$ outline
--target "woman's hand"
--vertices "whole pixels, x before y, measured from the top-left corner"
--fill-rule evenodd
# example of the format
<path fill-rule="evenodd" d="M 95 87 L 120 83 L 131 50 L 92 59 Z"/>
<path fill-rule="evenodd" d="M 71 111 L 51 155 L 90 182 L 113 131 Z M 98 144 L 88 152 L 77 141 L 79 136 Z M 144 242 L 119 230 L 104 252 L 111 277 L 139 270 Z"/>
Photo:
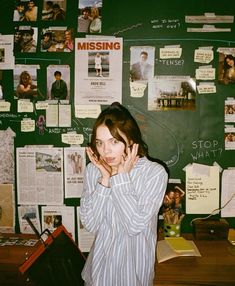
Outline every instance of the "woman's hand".
<path fill-rule="evenodd" d="M 112 174 L 112 170 L 111 168 L 102 158 L 98 159 L 96 155 L 95 155 L 93 151 L 90 147 L 86 147 L 86 152 L 91 162 L 100 170 L 102 178 L 101 179 L 101 184 L 105 186 L 108 186 L 109 184 L 109 178 L 110 178 Z"/>
<path fill-rule="evenodd" d="M 128 147 L 126 153 L 127 151 L 127 155 L 122 158 L 121 162 L 118 167 L 118 173 L 129 173 L 134 166 L 138 160 L 139 159 L 138 152 L 139 145 L 135 143 L 133 145 Z"/>

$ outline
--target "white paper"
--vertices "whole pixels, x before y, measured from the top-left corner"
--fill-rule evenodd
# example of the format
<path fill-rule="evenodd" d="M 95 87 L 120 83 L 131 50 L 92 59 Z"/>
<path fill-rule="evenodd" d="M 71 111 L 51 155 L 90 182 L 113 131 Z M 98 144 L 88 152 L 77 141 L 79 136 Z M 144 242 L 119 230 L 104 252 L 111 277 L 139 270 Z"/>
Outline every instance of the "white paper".
<path fill-rule="evenodd" d="M 225 150 L 235 150 L 235 127 L 231 125 L 232 126 L 225 126 L 224 137 L 225 146 Z"/>
<path fill-rule="evenodd" d="M 78 227 L 77 225 L 78 233 L 78 241 L 79 249 L 83 252 L 90 252 L 90 250 L 94 241 L 95 237 L 95 235 L 94 234 L 87 231 L 82 224 L 80 220 L 79 211 L 80 213 L 80 207 L 77 207 L 77 219 Z"/>
<path fill-rule="evenodd" d="M 75 100 L 74 98 L 75 105 L 82 104 L 95 104 L 108 105 L 115 101 L 122 102 L 122 38 L 106 38 L 108 39 L 88 38 L 79 38 L 75 39 Z M 96 72 L 95 63 L 95 58 L 98 53 L 101 57 L 101 67 L 102 73 Z"/>
<path fill-rule="evenodd" d="M 195 163 L 186 167 L 186 214 L 209 214 L 215 209 L 219 208 L 219 166 L 208 166 Z"/>
<path fill-rule="evenodd" d="M 20 232 L 26 234 L 34 234 L 34 232 L 30 225 L 28 223 L 26 219 L 26 216 L 29 217 L 29 218 L 39 233 L 40 235 L 41 231 L 41 227 L 40 223 L 38 206 L 34 205 L 20 205 L 22 206 L 18 206 L 18 214 L 19 220 Z"/>
<path fill-rule="evenodd" d="M 0 183 L 4 184 L 7 183 L 14 183 L 15 171 L 14 172 L 15 167 L 14 144 L 14 140 L 15 134 L 10 127 L 6 129 L 8 130 L 0 130 Z"/>
<path fill-rule="evenodd" d="M 69 148 L 64 148 L 64 162 L 65 184 L 65 198 L 76 198 L 81 197 L 83 186 L 84 170 L 86 165 L 85 148 L 83 147 L 73 147 Z"/>
<path fill-rule="evenodd" d="M 17 148 L 17 184 L 18 204 L 46 204 L 63 205 L 63 152 L 62 148 Z"/>
<path fill-rule="evenodd" d="M 42 220 L 41 218 L 42 224 L 42 230 L 43 232 L 46 228 L 47 229 L 51 232 L 53 232 L 56 228 L 62 224 L 72 236 L 72 237 L 75 241 L 75 224 L 74 207 L 70 206 L 42 206 Z"/>
<path fill-rule="evenodd" d="M 13 48 L 14 36 L 12 35 L 0 35 L 0 70 L 13 69 L 14 69 L 14 64 L 15 60 L 13 52 Z"/>
<path fill-rule="evenodd" d="M 221 191 L 221 206 L 222 208 L 225 204 L 226 205 L 221 211 L 221 217 L 234 217 L 235 215 L 235 170 L 233 169 L 229 170 L 224 170 L 222 174 Z"/>

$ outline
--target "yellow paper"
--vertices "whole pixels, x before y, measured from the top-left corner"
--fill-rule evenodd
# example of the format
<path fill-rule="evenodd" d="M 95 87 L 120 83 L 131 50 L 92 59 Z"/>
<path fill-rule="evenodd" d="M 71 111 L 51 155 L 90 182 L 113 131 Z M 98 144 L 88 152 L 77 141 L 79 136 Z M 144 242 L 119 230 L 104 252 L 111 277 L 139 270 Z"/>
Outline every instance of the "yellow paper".
<path fill-rule="evenodd" d="M 165 237 L 166 242 L 167 242 L 172 249 L 176 252 L 180 253 L 183 252 L 194 251 L 194 249 L 190 243 L 185 239 L 182 237 Z"/>

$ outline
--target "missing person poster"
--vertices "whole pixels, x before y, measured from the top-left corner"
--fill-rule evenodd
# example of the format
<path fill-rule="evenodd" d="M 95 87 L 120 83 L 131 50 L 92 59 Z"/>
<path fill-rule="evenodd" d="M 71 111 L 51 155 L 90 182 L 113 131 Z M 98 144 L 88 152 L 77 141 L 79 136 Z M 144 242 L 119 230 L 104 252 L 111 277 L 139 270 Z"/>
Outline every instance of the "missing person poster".
<path fill-rule="evenodd" d="M 109 37 L 95 38 L 87 37 L 89 38 L 77 38 L 75 44 L 75 105 L 93 104 L 108 105 L 115 101 L 122 102 L 121 98 L 122 88 L 122 57 L 123 43 L 122 38 Z"/>

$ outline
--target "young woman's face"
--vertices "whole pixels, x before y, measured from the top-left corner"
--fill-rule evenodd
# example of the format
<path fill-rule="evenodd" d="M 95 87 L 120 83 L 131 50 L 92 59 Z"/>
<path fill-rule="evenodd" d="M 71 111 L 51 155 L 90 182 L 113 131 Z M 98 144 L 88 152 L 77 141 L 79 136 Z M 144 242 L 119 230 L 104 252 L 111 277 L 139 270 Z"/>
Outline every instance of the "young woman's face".
<path fill-rule="evenodd" d="M 230 58 L 227 58 L 226 61 L 229 66 L 232 67 L 234 66 L 234 60 Z"/>
<path fill-rule="evenodd" d="M 106 163 L 112 167 L 117 167 L 121 162 L 123 156 L 125 156 L 125 144 L 121 141 L 119 141 L 113 137 L 109 130 L 107 126 L 103 125 L 101 125 L 97 128 L 96 133 L 96 146 L 97 150 L 101 157 Z M 121 135 L 128 145 L 128 141 L 125 135 L 121 133 Z"/>

